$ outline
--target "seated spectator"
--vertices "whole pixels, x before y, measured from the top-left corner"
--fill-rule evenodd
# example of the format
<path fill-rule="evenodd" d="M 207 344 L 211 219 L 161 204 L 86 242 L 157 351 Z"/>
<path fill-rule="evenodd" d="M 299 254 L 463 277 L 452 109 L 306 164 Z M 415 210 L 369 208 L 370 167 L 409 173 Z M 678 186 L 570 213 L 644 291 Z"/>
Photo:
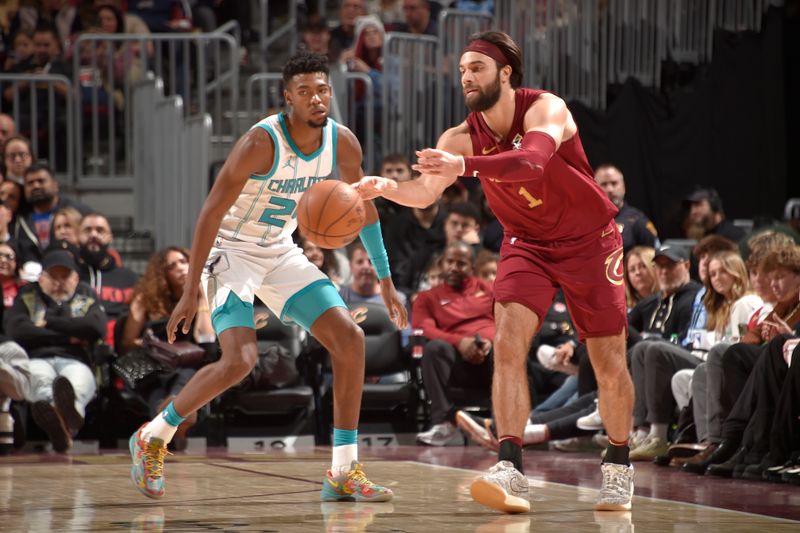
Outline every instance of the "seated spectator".
<path fill-rule="evenodd" d="M 442 250 L 445 244 L 444 229 L 444 221 L 446 214 L 438 201 L 425 208 L 413 208 L 401 211 L 391 225 L 387 225 L 384 236 L 387 251 L 392 269 L 392 277 L 396 287 L 408 295 L 415 293 L 418 289 L 423 276 L 433 256 Z"/>
<path fill-rule="evenodd" d="M 366 11 L 365 0 L 342 0 L 339 8 L 338 17 L 338 24 L 330 33 L 331 38 L 330 43 L 330 57 L 333 62 L 345 62 L 354 55 L 355 33 L 355 26 L 356 18 L 367 14 Z"/>
<path fill-rule="evenodd" d="M 331 33 L 326 23 L 318 16 L 311 16 L 308 20 L 301 33 L 302 47 L 307 51 L 320 54 L 330 58 L 330 49 Z"/>
<path fill-rule="evenodd" d="M 370 14 L 380 17 L 383 23 L 390 25 L 403 22 L 404 20 L 402 5 L 402 0 L 367 0 L 367 9 Z"/>
<path fill-rule="evenodd" d="M 22 267 L 27 261 L 40 262 L 42 253 L 54 238 L 53 232 L 54 228 L 52 222 L 56 212 L 65 207 L 73 207 L 81 213 L 88 213 L 89 209 L 82 205 L 64 198 L 60 194 L 58 182 L 54 179 L 52 170 L 45 165 L 35 164 L 27 168 L 24 173 L 25 183 L 25 199 L 30 209 L 22 216 L 18 216 L 14 228 L 14 237 L 17 242 L 20 258 L 18 262 Z"/>
<path fill-rule="evenodd" d="M 634 246 L 625 254 L 625 285 L 627 306 L 630 311 L 638 302 L 654 293 L 658 291 L 658 284 L 653 261 L 655 254 L 655 250 L 647 246 Z"/>
<path fill-rule="evenodd" d="M 5 61 L 3 71 L 6 72 L 12 72 L 17 66 L 26 62 L 30 59 L 33 54 L 34 49 L 33 32 L 31 28 L 20 28 L 13 37 L 12 48 Z"/>
<path fill-rule="evenodd" d="M 438 36 L 438 21 L 437 17 L 438 13 L 432 13 L 432 2 L 429 0 L 403 0 L 403 6 L 404 22 L 395 25 L 391 31 Z"/>
<path fill-rule="evenodd" d="M 133 83 L 142 78 L 146 69 L 146 59 L 139 42 L 115 42 L 113 54 L 113 70 L 114 86 L 118 91 L 126 83 Z M 124 15 L 119 8 L 110 4 L 104 4 L 96 8 L 99 29 L 102 33 L 113 34 L 126 34 Z M 115 94 L 115 100 L 122 100 L 122 93 L 119 97 Z M 107 68 L 103 76 L 108 77 Z"/>
<path fill-rule="evenodd" d="M 480 250 L 480 211 L 475 205 L 469 202 L 461 202 L 450 206 L 444 222 L 445 244 L 449 244 L 459 241 L 472 245 L 475 250 Z"/>
<path fill-rule="evenodd" d="M 498 262 L 500 258 L 498 254 L 487 250 L 483 250 L 477 254 L 475 262 L 475 272 L 478 277 L 491 284 L 493 284 L 496 278 Z"/>
<path fill-rule="evenodd" d="M 340 288 L 339 292 L 342 298 L 347 305 L 360 302 L 367 302 L 383 304 L 380 287 L 380 282 L 363 244 L 359 239 L 347 246 L 347 251 L 350 264 L 351 283 Z M 408 307 L 408 303 L 404 294 L 398 292 L 398 297 L 404 306 Z"/>
<path fill-rule="evenodd" d="M 24 171 L 33 163 L 34 157 L 29 139 L 21 135 L 12 135 L 6 139 L 3 149 L 3 157 L 5 168 L 5 180 L 14 182 L 20 185 L 24 185 Z"/>
<path fill-rule="evenodd" d="M 781 387 L 786 368 L 784 364 L 776 365 L 775 360 L 782 357 L 782 347 L 786 338 L 785 333 L 800 327 L 800 247 L 792 246 L 771 252 L 762 263 L 762 270 L 770 275 L 772 289 L 778 300 L 773 310 L 758 328 L 758 334 L 751 329 L 741 343 L 732 345 L 723 355 L 724 391 L 732 406 L 722 425 L 722 441 L 718 449 L 708 459 L 707 473 L 727 477 L 734 475 L 739 478 L 748 465 L 758 465 L 769 448 L 769 437 L 775 398 Z"/>
<path fill-rule="evenodd" d="M 94 0 L 94 5 L 95 9 L 105 5 L 112 5 L 124 13 L 124 33 L 140 35 L 143 34 L 149 34 L 150 31 L 147 25 L 142 18 L 137 15 L 123 10 L 122 0 Z M 152 50 L 148 50 L 148 55 L 152 55 Z M 152 47 L 152 43 L 148 43 L 148 46 Z"/>
<path fill-rule="evenodd" d="M 129 12 L 141 18 L 146 24 L 150 32 L 156 33 L 187 32 L 192 30 L 192 23 L 185 13 L 180 9 L 175 12 L 174 8 L 176 4 L 171 0 L 129 0 L 127 3 Z"/>
<path fill-rule="evenodd" d="M 127 312 L 138 276 L 126 267 L 120 266 L 110 252 L 113 235 L 108 221 L 104 215 L 97 213 L 90 213 L 83 217 L 79 227 L 79 250 L 81 261 L 79 273 L 81 281 L 90 285 L 95 291 L 109 318 L 108 330 L 106 338 L 107 344 L 114 347 L 113 334 L 115 321 Z"/>
<path fill-rule="evenodd" d="M 3 297 L 2 306 L 6 310 L 10 309 L 20 289 L 25 284 L 19 277 L 16 250 L 10 243 L 0 243 L 0 285 Z M 3 326 L 0 322 L 0 332 Z"/>
<path fill-rule="evenodd" d="M 57 211 L 53 218 L 53 236 L 55 240 L 66 241 L 77 249 L 80 245 L 79 238 L 80 228 L 82 217 L 81 213 L 76 209 L 72 207 L 65 207 Z"/>
<path fill-rule="evenodd" d="M 347 60 L 347 67 L 350 72 L 360 72 L 368 75 L 372 83 L 373 109 L 373 128 L 372 132 L 377 153 L 381 153 L 382 95 L 383 46 L 385 39 L 385 32 L 382 22 L 376 16 L 365 16 L 356 18 L 356 42 L 353 57 Z M 365 83 L 358 80 L 355 84 L 354 94 L 356 109 L 356 118 L 355 129 L 358 137 L 364 144 L 367 140 L 366 117 L 367 96 Z"/>
<path fill-rule="evenodd" d="M 479 203 L 481 207 L 481 212 L 482 216 L 481 225 L 483 235 L 482 244 L 484 248 L 493 252 L 499 253 L 504 237 L 504 229 L 492 211 L 485 196 L 481 191 L 479 195 Z"/>
<path fill-rule="evenodd" d="M 24 349 L 6 335 L 3 327 L 5 311 L 10 308 L 19 287 L 19 281 L 16 277 L 16 264 L 13 257 L 13 249 L 7 244 L 0 244 L 0 298 L 3 302 L 0 306 L 0 455 L 4 455 L 10 452 L 14 442 L 14 421 L 10 412 L 10 404 L 11 400 L 22 401 L 28 396 L 30 387 L 30 374 L 28 357 Z"/>
<path fill-rule="evenodd" d="M 408 181 L 412 179 L 412 169 L 407 157 L 398 153 L 392 153 L 383 157 L 378 174 L 381 176 L 392 179 L 398 182 Z M 384 225 L 388 225 L 388 220 L 403 211 L 408 210 L 407 207 L 401 206 L 382 197 L 378 197 L 373 200 L 379 213 L 381 219 L 384 223 Z"/>
<path fill-rule="evenodd" d="M 144 274 L 136 285 L 118 350 L 124 354 L 141 347 L 143 334 L 149 328 L 158 339 L 166 340 L 166 322 L 183 293 L 184 283 L 188 274 L 189 251 L 183 248 L 170 247 L 156 253 L 150 258 Z M 172 371 L 161 373 L 155 383 L 144 390 L 138 391 L 149 408 L 149 417 L 155 416 L 174 398 L 196 372 L 195 368 L 179 368 Z M 212 325 L 208 306 L 202 291 L 199 291 L 199 308 L 189 328 L 190 334 L 184 334 L 181 327 L 176 332 L 177 340 L 187 340 L 203 346 L 210 361 L 216 356 L 215 334 Z M 175 446 L 179 449 L 184 448 L 186 432 L 198 421 L 195 412 L 181 424 L 175 438 Z"/>
<path fill-rule="evenodd" d="M 722 440 L 722 423 L 728 415 L 732 404 L 725 397 L 723 373 L 723 355 L 732 345 L 732 339 L 727 342 L 718 342 L 708 350 L 705 361 L 696 367 L 688 379 L 697 437 L 700 444 L 697 455 L 693 456 L 681 467 L 683 471 L 703 474 L 709 465 L 708 459 L 716 450 Z M 747 329 L 759 328 L 761 323 L 772 310 L 777 298 L 769 285 L 769 276 L 761 271 L 761 263 L 772 251 L 791 245 L 791 239 L 782 234 L 770 232 L 761 235 L 752 240 L 752 250 L 746 262 L 750 286 L 763 305 L 750 316 L 747 322 Z M 695 254 L 702 258 L 701 249 L 710 242 L 725 243 L 730 251 L 735 244 L 726 239 L 713 235 L 704 238 L 695 248 Z M 673 391 L 679 393 L 686 385 L 687 376 L 679 373 L 673 377 Z M 752 349 L 741 346 L 740 350 L 750 353 Z M 701 258 L 701 273 L 704 264 Z"/>
<path fill-rule="evenodd" d="M 309 240 L 304 238 L 297 232 L 294 237 L 302 249 L 304 254 L 309 260 L 313 264 L 327 276 L 331 279 L 332 283 L 338 288 L 346 277 L 341 275 L 341 270 L 339 261 L 334 251 L 329 249 L 324 249 L 318 246 Z"/>
<path fill-rule="evenodd" d="M 47 251 L 42 260 L 43 271 L 39 281 L 22 287 L 8 315 L 7 324 L 8 333 L 30 356 L 31 389 L 27 399 L 32 405 L 32 415 L 35 421 L 47 434 L 56 452 L 64 452 L 71 446 L 72 438 L 83 425 L 86 406 L 95 395 L 96 387 L 94 373 L 90 366 L 89 351 L 105 334 L 106 316 L 92 289 L 79 282 L 76 262 L 69 252 L 60 249 Z"/>
<path fill-rule="evenodd" d="M 647 369 L 648 351 L 657 339 L 667 344 L 676 345 L 686 338 L 691 325 L 693 300 L 701 286 L 689 278 L 689 258 L 687 250 L 676 246 L 662 246 L 655 254 L 656 272 L 659 284 L 659 292 L 641 301 L 629 314 L 629 342 L 633 344 L 630 350 L 631 371 L 636 392 L 633 415 L 635 428 L 639 434 L 634 442 L 642 445 L 656 443 L 666 452 L 666 441 L 667 422 L 658 418 L 663 412 L 671 409 L 672 398 L 669 379 L 657 389 L 659 384 L 652 382 L 657 373 Z M 675 357 L 688 362 L 692 356 L 682 349 Z M 633 445 L 631 452 L 640 447 Z M 650 431 L 646 429 L 649 423 Z"/>
<path fill-rule="evenodd" d="M 69 77 L 71 73 L 70 67 L 62 58 L 63 45 L 68 39 L 61 40 L 55 26 L 46 25 L 32 26 L 36 28 L 33 35 L 34 47 L 33 53 L 27 61 L 20 62 L 9 71 L 15 73 L 42 74 L 60 74 Z M 67 96 L 69 88 L 63 84 L 55 84 L 54 89 L 58 96 Z M 10 86 L 4 90 L 3 96 L 7 102 L 13 102 L 14 86 Z M 47 109 L 47 91 L 38 91 L 44 94 L 39 95 L 38 103 L 43 105 L 40 109 Z M 18 90 L 29 86 L 29 82 L 20 82 L 16 84 Z M 29 100 L 29 94 L 26 90 L 20 93 L 21 100 Z"/>
<path fill-rule="evenodd" d="M 436 254 L 431 259 L 424 272 L 419 284 L 419 292 L 425 291 L 441 285 L 443 281 L 442 263 L 441 265 L 442 255 Z M 412 295 L 412 299 L 416 297 L 416 294 Z"/>
<path fill-rule="evenodd" d="M 684 200 L 689 209 L 684 228 L 686 238 L 698 240 L 707 235 L 712 234 L 719 235 L 737 243 L 744 237 L 746 231 L 735 226 L 732 221 L 725 217 L 722 201 L 715 189 L 697 189 Z"/>
<path fill-rule="evenodd" d="M 491 350 L 495 332 L 493 313 L 493 294 L 491 285 L 473 275 L 473 251 L 468 244 L 458 241 L 447 245 L 442 261 L 444 284 L 418 294 L 412 309 L 412 328 L 421 329 L 428 341 L 424 348 L 422 360 L 423 381 L 426 393 L 431 402 L 431 428 L 417 435 L 417 441 L 428 445 L 439 446 L 446 444 L 455 433 L 455 407 L 447 392 L 452 387 L 465 387 L 490 392 L 492 376 Z"/>
<path fill-rule="evenodd" d="M 618 168 L 609 164 L 598 166 L 595 172 L 595 181 L 605 192 L 610 200 L 619 210 L 615 220 L 618 228 L 622 235 L 624 249 L 625 253 L 635 246 L 646 246 L 654 248 L 658 248 L 660 244 L 655 226 L 643 212 L 625 202 L 625 185 L 624 176 Z"/>

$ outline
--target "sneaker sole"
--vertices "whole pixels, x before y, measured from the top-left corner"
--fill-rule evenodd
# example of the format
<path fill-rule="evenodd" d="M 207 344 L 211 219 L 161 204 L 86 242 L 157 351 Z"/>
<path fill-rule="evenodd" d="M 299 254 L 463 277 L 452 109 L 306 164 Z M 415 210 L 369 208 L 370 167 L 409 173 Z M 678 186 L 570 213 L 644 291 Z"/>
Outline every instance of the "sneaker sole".
<path fill-rule="evenodd" d="M 73 444 L 67 429 L 55 408 L 43 401 L 36 401 L 31 408 L 31 416 L 39 427 L 44 430 L 52 444 L 55 451 L 61 453 L 66 452 Z"/>
<path fill-rule="evenodd" d="M 626 504 L 596 503 L 592 508 L 597 511 L 629 511 L 631 508 L 631 503 L 629 502 Z"/>
<path fill-rule="evenodd" d="M 69 430 L 73 435 L 77 433 L 84 424 L 84 419 L 75 407 L 75 396 L 74 389 L 69 381 L 66 378 L 60 377 L 54 381 L 53 386 L 54 402 Z"/>
<path fill-rule="evenodd" d="M 470 493 L 474 501 L 487 507 L 506 513 L 525 513 L 530 511 L 530 503 L 528 500 L 507 494 L 505 490 L 493 483 L 479 478 L 473 481 L 470 488 Z"/>

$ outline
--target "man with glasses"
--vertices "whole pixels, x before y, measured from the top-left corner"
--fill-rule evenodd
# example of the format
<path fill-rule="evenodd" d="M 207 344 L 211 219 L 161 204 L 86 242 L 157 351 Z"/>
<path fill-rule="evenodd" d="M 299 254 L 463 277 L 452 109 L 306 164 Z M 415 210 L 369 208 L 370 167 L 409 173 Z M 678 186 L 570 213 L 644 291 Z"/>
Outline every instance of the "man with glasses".
<path fill-rule="evenodd" d="M 23 265 L 29 261 L 40 262 L 43 252 L 54 238 L 52 221 L 56 212 L 65 207 L 73 207 L 83 215 L 87 214 L 90 210 L 81 204 L 74 202 L 60 196 L 58 181 L 54 179 L 52 170 L 47 165 L 35 164 L 28 167 L 24 172 L 24 193 L 29 209 L 22 216 L 18 216 L 14 228 L 14 237 L 17 241 L 20 254 L 19 264 Z"/>
<path fill-rule="evenodd" d="M 94 374 L 90 367 L 89 350 L 105 334 L 107 318 L 93 290 L 79 281 L 76 260 L 70 252 L 60 249 L 50 249 L 45 253 L 42 261 L 43 271 L 38 281 L 22 287 L 8 315 L 6 323 L 8 334 L 27 351 L 30 358 L 31 387 L 27 399 L 32 404 L 31 411 L 34 420 L 47 434 L 56 452 L 64 452 L 71 446 L 72 438 L 83 425 L 86 406 L 95 395 L 96 389 Z"/>

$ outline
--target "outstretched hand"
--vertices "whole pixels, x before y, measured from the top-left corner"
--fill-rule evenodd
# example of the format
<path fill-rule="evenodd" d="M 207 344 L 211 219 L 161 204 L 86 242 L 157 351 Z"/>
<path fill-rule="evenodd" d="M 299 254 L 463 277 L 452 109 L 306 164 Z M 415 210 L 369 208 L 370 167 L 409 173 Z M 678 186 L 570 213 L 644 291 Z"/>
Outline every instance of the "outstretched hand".
<path fill-rule="evenodd" d="M 363 200 L 370 200 L 383 195 L 388 192 L 392 192 L 398 189 L 396 181 L 391 179 L 379 176 L 365 176 L 358 181 L 352 184 Z"/>
<path fill-rule="evenodd" d="M 173 311 L 168 322 L 166 332 L 169 343 L 174 343 L 176 336 L 176 332 L 182 321 L 182 331 L 184 335 L 189 334 L 191 326 L 198 309 L 198 297 L 197 293 L 191 294 L 190 291 L 185 291 Z"/>
<path fill-rule="evenodd" d="M 380 281 L 380 289 L 382 298 L 392 320 L 395 325 L 400 329 L 405 329 L 408 325 L 408 319 L 407 310 L 399 298 L 391 278 L 387 277 Z"/>
<path fill-rule="evenodd" d="M 413 169 L 424 174 L 453 178 L 463 175 L 465 171 L 465 164 L 463 156 L 450 153 L 442 150 L 430 148 L 428 148 L 415 152 L 418 158 L 418 162 L 412 166 Z"/>

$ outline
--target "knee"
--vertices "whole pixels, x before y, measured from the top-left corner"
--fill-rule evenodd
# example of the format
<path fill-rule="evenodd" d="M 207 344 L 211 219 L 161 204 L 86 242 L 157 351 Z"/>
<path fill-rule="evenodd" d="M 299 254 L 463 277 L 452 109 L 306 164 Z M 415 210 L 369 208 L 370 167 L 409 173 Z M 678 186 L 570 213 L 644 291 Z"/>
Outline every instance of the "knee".
<path fill-rule="evenodd" d="M 220 366 L 218 370 L 220 373 L 222 380 L 230 385 L 236 384 L 245 378 L 252 370 L 255 366 L 258 356 L 256 346 L 244 346 L 237 357 L 223 358 L 216 364 Z"/>
<path fill-rule="evenodd" d="M 327 346 L 332 357 L 341 357 L 347 353 L 347 360 L 353 360 L 353 354 L 359 354 L 363 357 L 365 338 L 364 332 L 358 325 L 353 322 L 346 322 L 334 333 Z"/>

